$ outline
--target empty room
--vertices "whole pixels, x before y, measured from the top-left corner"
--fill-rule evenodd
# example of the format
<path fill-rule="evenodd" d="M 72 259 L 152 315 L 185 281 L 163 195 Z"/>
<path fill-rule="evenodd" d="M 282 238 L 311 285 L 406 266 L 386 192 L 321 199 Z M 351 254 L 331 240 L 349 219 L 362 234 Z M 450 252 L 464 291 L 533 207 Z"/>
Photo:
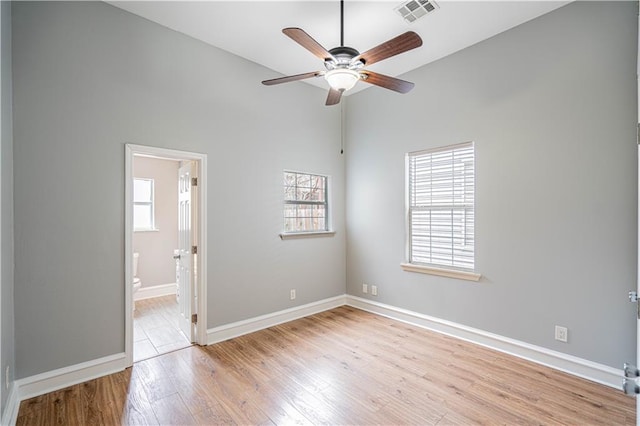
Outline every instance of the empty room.
<path fill-rule="evenodd" d="M 0 417 L 2 425 L 93 424 L 636 424 L 636 394 L 640 392 L 638 361 L 638 1 L 336 1 L 4 1 L 0 2 L 1 65 L 0 224 Z"/>

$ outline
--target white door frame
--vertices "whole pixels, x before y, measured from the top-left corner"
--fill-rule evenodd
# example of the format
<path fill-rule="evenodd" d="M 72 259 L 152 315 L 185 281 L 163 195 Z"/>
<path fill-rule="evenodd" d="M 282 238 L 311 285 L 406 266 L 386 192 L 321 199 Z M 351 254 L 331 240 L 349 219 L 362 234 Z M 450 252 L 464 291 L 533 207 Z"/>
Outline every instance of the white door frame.
<path fill-rule="evenodd" d="M 207 233 L 207 194 L 206 190 L 207 176 L 207 158 L 206 154 L 133 144 L 125 144 L 125 248 L 124 252 L 125 270 L 124 278 L 125 282 L 125 351 L 126 367 L 133 366 L 133 294 L 132 290 L 133 276 L 132 266 L 133 248 L 132 242 L 133 230 L 133 161 L 134 155 L 139 155 L 166 159 L 194 161 L 197 163 L 198 183 L 198 188 L 196 192 L 197 208 L 196 216 L 198 222 L 195 235 L 198 246 L 198 256 L 196 280 L 194 284 L 194 293 L 197 297 L 196 311 L 198 319 L 195 336 L 195 343 L 201 345 L 207 345 L 207 297 L 206 293 L 207 273 L 206 237 Z"/>
<path fill-rule="evenodd" d="M 638 83 L 637 90 L 638 91 L 637 96 L 638 118 L 637 131 L 640 132 L 640 43 L 639 45 L 636 60 L 636 78 Z M 636 365 L 640 365 L 640 318 L 636 316 Z M 638 258 L 636 262 L 636 268 L 638 272 L 636 286 L 636 292 L 640 292 L 640 248 L 638 251 Z M 640 426 L 640 397 L 636 395 L 636 425 Z M 640 209 L 640 167 L 638 169 L 638 206 Z M 640 133 L 638 133 L 636 143 L 638 143 L 638 160 L 637 164 L 640 166 Z M 638 211 L 638 247 L 640 247 L 640 210 Z M 638 16 L 638 44 L 640 41 L 640 13 Z M 640 7 L 640 1 L 638 1 L 638 7 Z M 640 312 L 639 308 L 636 312 Z"/>

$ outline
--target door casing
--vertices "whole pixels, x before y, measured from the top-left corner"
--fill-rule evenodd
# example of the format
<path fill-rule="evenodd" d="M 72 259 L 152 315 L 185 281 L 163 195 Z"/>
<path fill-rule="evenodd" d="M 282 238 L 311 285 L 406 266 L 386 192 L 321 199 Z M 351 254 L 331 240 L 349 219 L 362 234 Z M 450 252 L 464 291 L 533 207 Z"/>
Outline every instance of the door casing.
<path fill-rule="evenodd" d="M 207 276 L 206 246 L 207 224 L 207 193 L 206 189 L 207 177 L 207 154 L 134 144 L 125 144 L 125 238 L 124 263 L 125 267 L 124 280 L 125 318 L 125 353 L 126 367 L 133 366 L 133 294 L 132 290 L 133 276 L 132 264 L 133 250 L 132 240 L 133 232 L 133 160 L 135 155 L 156 158 L 189 161 L 196 162 L 198 177 L 198 189 L 195 193 L 196 201 L 196 212 L 195 216 L 197 223 L 194 238 L 198 245 L 198 257 L 196 278 L 192 290 L 192 297 L 197 297 L 196 309 L 197 319 L 195 338 L 195 343 L 201 345 L 207 345 L 207 294 L 206 290 Z"/>

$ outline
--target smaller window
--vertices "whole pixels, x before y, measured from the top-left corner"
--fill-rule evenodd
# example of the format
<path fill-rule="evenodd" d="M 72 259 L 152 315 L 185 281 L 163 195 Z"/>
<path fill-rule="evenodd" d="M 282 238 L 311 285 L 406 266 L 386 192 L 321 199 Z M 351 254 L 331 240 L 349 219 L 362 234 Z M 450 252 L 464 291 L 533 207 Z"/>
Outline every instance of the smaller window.
<path fill-rule="evenodd" d="M 135 231 L 142 231 L 155 230 L 154 215 L 154 179 L 148 179 L 134 178 L 133 191 L 133 223 Z"/>
<path fill-rule="evenodd" d="M 284 233 L 319 232 L 325 232 L 329 230 L 328 213 L 327 177 L 325 176 L 294 172 L 284 171 Z"/>

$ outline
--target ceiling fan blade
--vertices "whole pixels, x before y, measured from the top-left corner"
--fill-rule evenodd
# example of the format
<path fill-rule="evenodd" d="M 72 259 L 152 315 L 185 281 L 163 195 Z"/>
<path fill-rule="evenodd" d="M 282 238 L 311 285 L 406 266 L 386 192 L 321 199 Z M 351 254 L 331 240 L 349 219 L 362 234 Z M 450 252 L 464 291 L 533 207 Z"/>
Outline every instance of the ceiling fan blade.
<path fill-rule="evenodd" d="M 283 77 L 262 81 L 262 84 L 267 85 L 273 85 L 290 82 L 318 76 L 322 74 L 318 71 L 312 72 L 301 74 Z"/>
<path fill-rule="evenodd" d="M 359 73 L 363 76 L 362 81 L 401 93 L 406 93 L 413 89 L 414 83 L 406 81 L 396 78 L 373 72 L 365 70 Z"/>
<path fill-rule="evenodd" d="M 311 52 L 312 53 L 319 58 L 323 60 L 332 60 L 336 61 L 335 57 L 303 30 L 299 28 L 291 27 L 293 28 L 286 28 L 282 30 L 283 33 Z"/>
<path fill-rule="evenodd" d="M 342 93 L 342 91 L 331 88 L 330 88 L 325 105 L 328 106 L 335 105 L 339 103 L 341 99 Z"/>
<path fill-rule="evenodd" d="M 361 60 L 367 65 L 369 65 L 413 49 L 419 47 L 423 44 L 422 40 L 418 34 L 412 31 L 408 31 L 359 55 L 352 59 L 352 63 Z"/>

